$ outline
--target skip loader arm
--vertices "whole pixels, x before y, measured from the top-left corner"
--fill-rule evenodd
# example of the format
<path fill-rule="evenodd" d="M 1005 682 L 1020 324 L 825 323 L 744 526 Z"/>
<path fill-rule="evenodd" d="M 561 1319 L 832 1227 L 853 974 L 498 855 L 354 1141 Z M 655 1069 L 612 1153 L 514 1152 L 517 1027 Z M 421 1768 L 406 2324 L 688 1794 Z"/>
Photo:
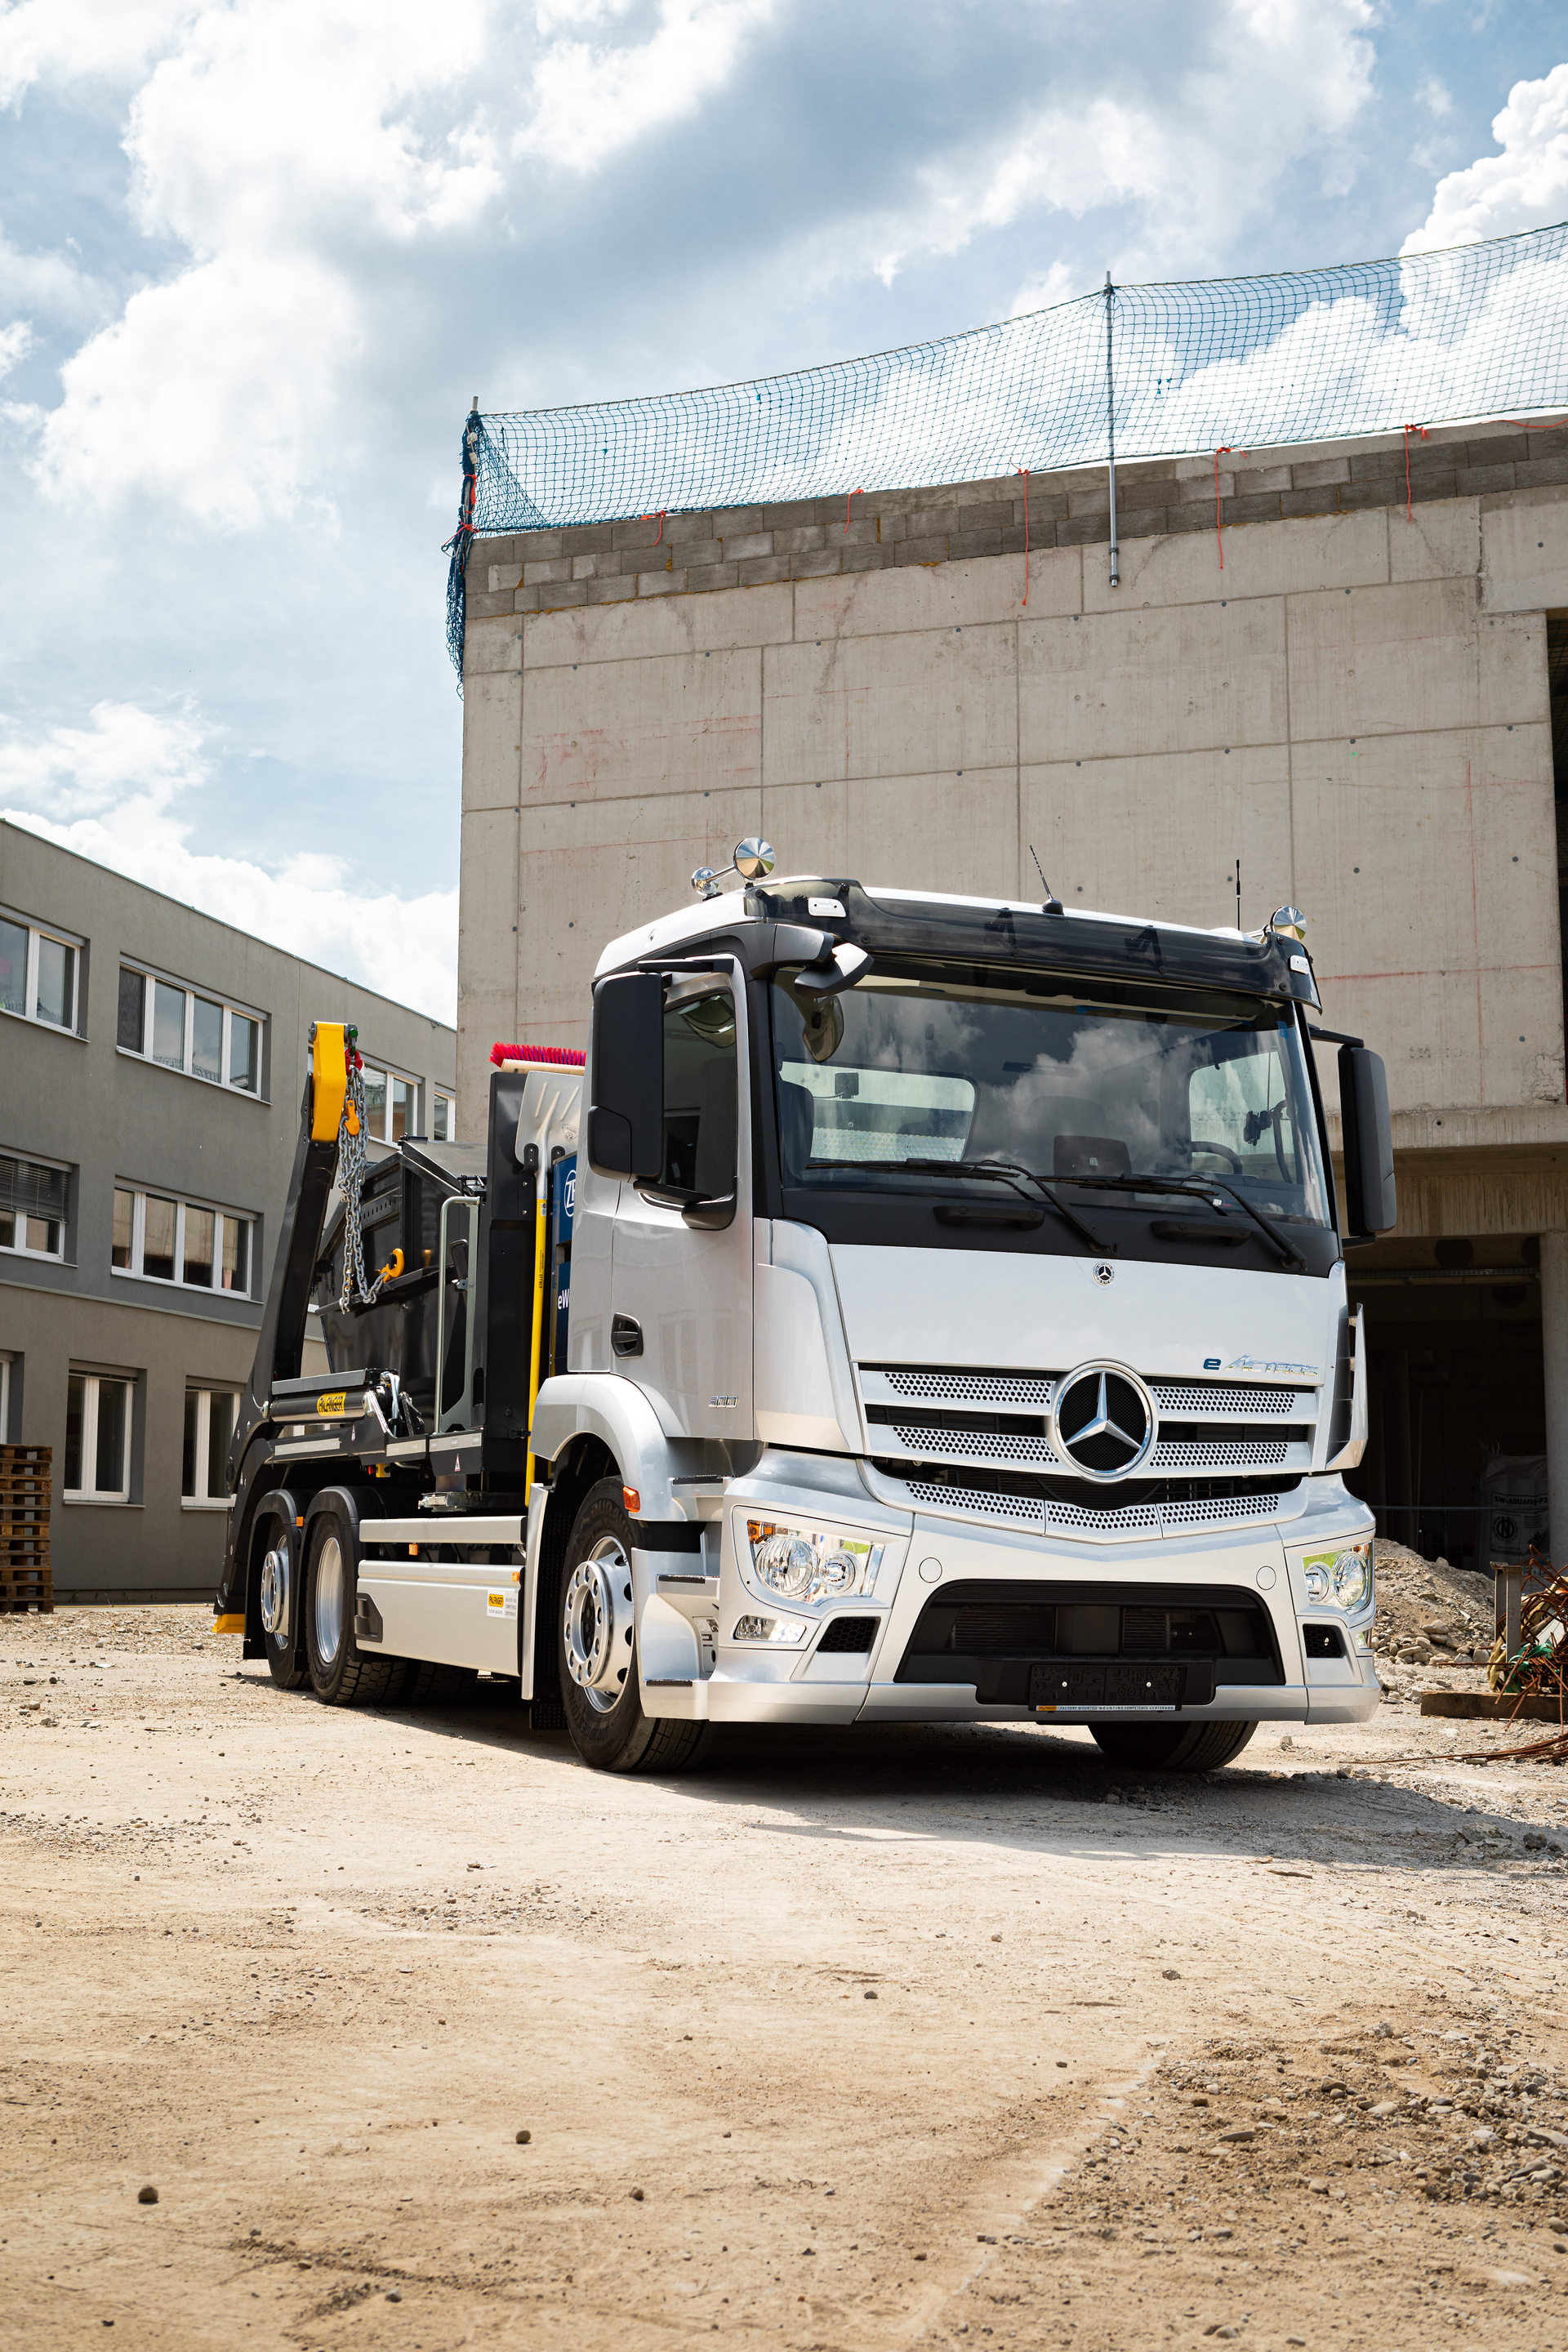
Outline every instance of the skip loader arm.
<path fill-rule="evenodd" d="M 252 1490 L 269 1456 L 254 1440 L 269 1423 L 273 1384 L 300 1377 L 309 1308 L 328 1206 L 338 1169 L 340 1134 L 348 1087 L 347 1053 L 352 1050 L 351 1035 L 342 1024 L 316 1023 L 310 1032 L 310 1065 L 302 1093 L 300 1134 L 250 1378 L 240 1401 L 226 1467 L 232 1504 L 222 1576 L 215 1602 L 217 1631 L 244 1632 L 247 1608 L 246 1570 Z"/>

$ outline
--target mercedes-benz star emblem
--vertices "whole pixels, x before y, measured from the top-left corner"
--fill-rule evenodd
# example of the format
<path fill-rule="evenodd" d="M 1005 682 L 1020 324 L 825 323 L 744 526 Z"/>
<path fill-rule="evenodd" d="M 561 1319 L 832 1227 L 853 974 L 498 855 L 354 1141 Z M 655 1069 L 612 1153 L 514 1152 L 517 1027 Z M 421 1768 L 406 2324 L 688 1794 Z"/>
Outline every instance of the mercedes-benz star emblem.
<path fill-rule="evenodd" d="M 1142 1381 L 1123 1368 L 1098 1362 L 1081 1367 L 1063 1382 L 1053 1406 L 1050 1436 L 1058 1454 L 1086 1478 L 1104 1482 L 1123 1478 L 1141 1465 L 1152 1452 L 1158 1429 L 1152 1398 Z"/>
<path fill-rule="evenodd" d="M 1100 1261 L 1095 1264 L 1092 1269 L 1092 1276 L 1097 1284 L 1102 1286 L 1107 1286 L 1112 1283 L 1115 1277 L 1115 1268 L 1109 1262 Z"/>

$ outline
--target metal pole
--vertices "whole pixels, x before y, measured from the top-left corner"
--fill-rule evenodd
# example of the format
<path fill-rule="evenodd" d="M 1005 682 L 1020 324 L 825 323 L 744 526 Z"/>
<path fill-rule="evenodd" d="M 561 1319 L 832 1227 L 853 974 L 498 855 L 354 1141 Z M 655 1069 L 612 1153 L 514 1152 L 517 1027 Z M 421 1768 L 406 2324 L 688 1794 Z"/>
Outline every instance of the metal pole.
<path fill-rule="evenodd" d="M 1113 287 L 1109 268 L 1105 281 L 1109 478 L 1110 510 L 1110 584 L 1113 589 L 1120 586 L 1114 425 L 1112 328 Z"/>

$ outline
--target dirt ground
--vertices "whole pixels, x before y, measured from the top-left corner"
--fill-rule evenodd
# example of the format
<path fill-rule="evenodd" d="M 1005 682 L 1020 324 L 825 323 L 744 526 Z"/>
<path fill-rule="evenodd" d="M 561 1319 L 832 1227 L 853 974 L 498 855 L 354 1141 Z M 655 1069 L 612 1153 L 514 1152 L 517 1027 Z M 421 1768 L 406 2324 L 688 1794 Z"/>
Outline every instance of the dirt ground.
<path fill-rule="evenodd" d="M 1237 2339 L 1253 2347 L 1568 2347 L 1568 2110 L 1564 2106 L 1568 1777 L 1547 1766 L 1460 1760 L 1507 1732 L 1426 1719 L 1395 1697 L 1364 1730 L 1258 1735 L 1236 1764 L 1203 1780 L 1165 1782 L 1106 1769 L 1085 1734 L 1016 1728 L 731 1736 L 691 1778 L 625 1781 L 587 1773 L 562 1738 L 528 1736 L 499 1687 L 461 1713 L 340 1712 L 277 1690 L 195 1606 L 0 1619 L 0 2345 L 264 2347 L 666 2347 L 720 2337 L 835 2352 L 964 2341 L 1119 2352 Z"/>

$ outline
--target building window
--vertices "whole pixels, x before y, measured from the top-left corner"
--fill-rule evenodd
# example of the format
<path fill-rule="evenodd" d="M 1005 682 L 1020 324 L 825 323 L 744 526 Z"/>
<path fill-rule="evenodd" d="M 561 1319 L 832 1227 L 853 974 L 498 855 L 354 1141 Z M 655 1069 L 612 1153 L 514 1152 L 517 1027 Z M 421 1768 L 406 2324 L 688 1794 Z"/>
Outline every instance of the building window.
<path fill-rule="evenodd" d="M 185 1394 L 183 1463 L 182 1501 L 186 1507 L 227 1508 L 226 1467 L 228 1449 L 234 1433 L 238 1399 L 233 1391 L 188 1388 Z"/>
<path fill-rule="evenodd" d="M 435 1090 L 433 1101 L 432 1138 L 437 1140 L 448 1141 L 455 1139 L 455 1101 L 452 1097 L 439 1090 Z"/>
<path fill-rule="evenodd" d="M 73 1033 L 79 1028 L 79 1003 L 82 942 L 66 933 L 33 923 L 18 915 L 0 911 L 0 1010 Z"/>
<path fill-rule="evenodd" d="M 259 1094 L 263 1015 L 124 963 L 120 968 L 117 1042 L 121 1049 L 199 1078 L 254 1095 Z"/>
<path fill-rule="evenodd" d="M 209 1291 L 217 1290 L 241 1297 L 249 1296 L 254 1220 L 231 1212 L 129 1187 L 115 1187 L 110 1267 L 121 1274 Z"/>
<path fill-rule="evenodd" d="M 395 1143 L 419 1132 L 419 1087 L 417 1081 L 365 1063 L 363 1068 L 365 1108 L 365 1132 L 369 1139 Z"/>
<path fill-rule="evenodd" d="M 68 1499 L 101 1502 L 127 1502 L 130 1497 L 130 1475 L 132 1382 L 128 1379 L 73 1371 L 68 1376 L 64 1478 L 64 1493 Z"/>
<path fill-rule="evenodd" d="M 17 1157 L 0 1155 L 0 1249 L 26 1255 L 59 1259 L 65 1255 L 68 1170 Z"/>

